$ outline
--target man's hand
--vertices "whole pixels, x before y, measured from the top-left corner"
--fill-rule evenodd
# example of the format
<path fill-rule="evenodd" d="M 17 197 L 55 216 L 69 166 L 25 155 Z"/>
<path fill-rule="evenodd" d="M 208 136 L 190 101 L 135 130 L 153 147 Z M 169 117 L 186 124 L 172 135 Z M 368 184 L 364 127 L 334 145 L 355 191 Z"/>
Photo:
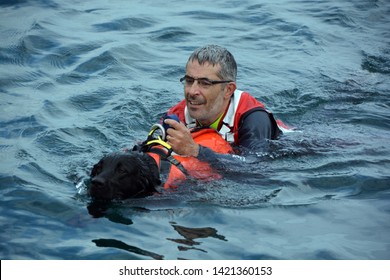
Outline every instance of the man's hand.
<path fill-rule="evenodd" d="M 199 153 L 199 146 L 193 139 L 190 130 L 182 123 L 180 123 L 172 119 L 166 119 L 163 121 L 171 127 L 166 130 L 167 136 L 167 142 L 172 148 L 174 152 L 180 155 L 185 156 L 190 156 L 197 157 Z"/>

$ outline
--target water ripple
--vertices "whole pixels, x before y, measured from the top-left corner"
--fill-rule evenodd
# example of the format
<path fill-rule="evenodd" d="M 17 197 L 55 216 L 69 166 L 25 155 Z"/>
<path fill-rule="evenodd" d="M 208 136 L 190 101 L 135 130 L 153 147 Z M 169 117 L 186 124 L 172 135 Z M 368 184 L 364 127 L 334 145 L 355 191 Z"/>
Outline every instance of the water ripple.
<path fill-rule="evenodd" d="M 151 32 L 151 38 L 154 40 L 159 41 L 180 42 L 185 41 L 187 37 L 192 35 L 194 34 L 182 28 L 178 27 L 165 27 L 167 28 L 163 28 L 156 31 Z"/>
<path fill-rule="evenodd" d="M 294 1 L 238 1 L 186 2 L 173 0 L 150 5 L 142 1 L 123 1 L 119 3 L 46 0 L 2 1 L 0 5 L 0 133 L 2 158 L 0 180 L 0 192 L 3 198 L 0 219 L 4 229 L 0 234 L 0 255 L 6 259 L 120 259 L 137 258 L 172 259 L 389 259 L 389 202 L 389 107 L 389 4 L 385 1 Z M 227 47 L 235 56 L 239 68 L 237 84 L 240 89 L 250 91 L 277 116 L 298 130 L 271 142 L 267 153 L 252 153 L 243 166 L 239 164 L 220 170 L 223 179 L 212 182 L 188 181 L 175 190 L 165 190 L 158 195 L 106 205 L 96 216 L 88 194 L 77 196 L 75 184 L 87 182 L 91 168 L 103 154 L 128 148 L 145 139 L 149 129 L 169 107 L 183 98 L 183 89 L 178 80 L 185 72 L 185 62 L 194 48 L 207 43 L 216 43 Z"/>
<path fill-rule="evenodd" d="M 31 137 L 36 135 L 41 132 L 46 131 L 47 127 L 39 122 L 34 115 L 27 117 L 22 117 L 13 119 L 9 121 L 1 121 L 0 124 L 1 129 L 0 130 L 0 137 L 9 139 L 13 139 L 21 137 Z"/>
<path fill-rule="evenodd" d="M 122 18 L 124 19 L 119 19 L 103 23 L 93 25 L 97 30 L 98 31 L 106 32 L 111 31 L 136 31 L 136 30 L 150 27 L 156 24 L 156 21 L 152 19 L 142 18 Z"/>
<path fill-rule="evenodd" d="M 383 54 L 378 56 L 374 55 L 370 55 L 366 53 L 364 53 L 364 58 L 362 64 L 362 68 L 372 73 L 390 74 L 390 49 L 386 50 Z"/>

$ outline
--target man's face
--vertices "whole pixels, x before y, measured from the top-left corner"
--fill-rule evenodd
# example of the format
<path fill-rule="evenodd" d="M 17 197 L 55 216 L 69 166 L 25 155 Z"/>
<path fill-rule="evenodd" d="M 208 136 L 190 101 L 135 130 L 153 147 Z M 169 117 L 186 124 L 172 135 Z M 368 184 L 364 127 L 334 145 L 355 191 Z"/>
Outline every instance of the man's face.
<path fill-rule="evenodd" d="M 227 86 L 227 84 L 215 84 L 208 86 L 203 86 L 197 81 L 195 81 L 191 84 L 186 84 L 184 87 L 184 92 L 188 111 L 191 117 L 197 119 L 203 126 L 211 125 L 225 111 L 230 99 L 231 94 L 235 91 L 235 83 L 233 91 L 231 86 Z M 220 69 L 219 65 L 212 65 L 207 63 L 200 65 L 197 60 L 188 62 L 186 70 L 186 75 L 195 79 L 202 78 L 206 78 L 210 80 L 217 81 L 221 80 L 217 75 Z"/>

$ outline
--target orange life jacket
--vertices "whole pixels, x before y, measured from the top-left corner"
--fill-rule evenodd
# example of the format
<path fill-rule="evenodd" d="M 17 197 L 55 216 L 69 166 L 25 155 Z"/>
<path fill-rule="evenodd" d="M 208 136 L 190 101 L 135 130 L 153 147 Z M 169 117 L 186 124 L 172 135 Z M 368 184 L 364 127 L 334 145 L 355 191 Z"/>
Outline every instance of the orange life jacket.
<path fill-rule="evenodd" d="M 182 156 L 174 154 L 173 159 L 180 164 L 176 165 L 171 162 L 168 175 L 167 173 L 167 178 L 164 184 L 164 188 L 175 188 L 181 182 L 186 181 L 187 176 L 206 181 L 221 179 L 221 175 L 216 172 L 207 162 L 201 161 L 194 157 L 186 156 Z M 219 133 L 215 130 L 210 128 L 205 128 L 192 131 L 192 135 L 195 142 L 202 146 L 207 147 L 218 153 L 223 154 L 233 153 L 233 150 L 229 143 L 223 139 Z M 156 162 L 160 170 L 161 170 L 162 161 L 165 160 L 160 154 L 152 151 L 147 152 Z M 164 147 L 160 146 L 156 146 L 152 149 L 158 148 L 162 151 L 166 151 Z M 182 168 L 179 167 L 181 164 Z"/>
<path fill-rule="evenodd" d="M 245 114 L 254 110 L 263 110 L 269 114 L 273 127 L 273 139 L 276 138 L 279 133 L 279 129 L 285 132 L 290 128 L 281 121 L 275 119 L 271 112 L 265 109 L 265 105 L 257 100 L 247 92 L 244 92 L 236 89 L 232 96 L 228 107 L 222 122 L 222 126 L 218 130 L 221 135 L 229 142 L 237 146 L 239 145 L 239 138 L 238 133 L 241 119 Z M 169 109 L 167 114 L 176 114 L 183 123 L 189 128 L 196 126 L 196 120 L 191 117 L 186 106 L 186 100 L 184 99 L 176 105 Z"/>

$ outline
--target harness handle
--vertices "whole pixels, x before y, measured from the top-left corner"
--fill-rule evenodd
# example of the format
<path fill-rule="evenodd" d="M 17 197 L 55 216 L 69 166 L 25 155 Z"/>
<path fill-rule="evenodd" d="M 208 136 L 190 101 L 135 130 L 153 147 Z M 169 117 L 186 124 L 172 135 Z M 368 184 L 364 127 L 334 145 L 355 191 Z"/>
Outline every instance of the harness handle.
<path fill-rule="evenodd" d="M 164 128 L 161 124 L 154 124 L 151 128 L 151 129 L 146 140 L 142 145 L 142 146 L 141 150 L 145 152 L 150 150 L 151 147 L 158 145 L 160 145 L 167 149 L 169 156 L 172 152 L 172 147 L 165 141 L 162 139 L 166 139 L 166 132 Z M 155 136 L 155 131 L 159 131 L 160 133 L 159 135 Z"/>
<path fill-rule="evenodd" d="M 166 160 L 177 167 L 184 175 L 189 176 L 187 171 L 181 163 L 177 159 L 172 156 L 173 151 L 171 146 L 166 141 L 166 130 L 170 127 L 169 125 L 153 124 L 147 138 L 142 144 L 141 149 L 142 152 L 148 152 L 152 151 L 160 155 L 160 157 Z M 164 153 L 162 150 L 158 149 L 159 152 L 153 150 L 153 146 L 161 146 L 167 149 L 167 153 Z M 168 115 L 164 119 L 168 118 L 173 119 L 179 121 L 176 115 Z M 159 135 L 155 135 L 156 131 L 159 131 Z"/>

